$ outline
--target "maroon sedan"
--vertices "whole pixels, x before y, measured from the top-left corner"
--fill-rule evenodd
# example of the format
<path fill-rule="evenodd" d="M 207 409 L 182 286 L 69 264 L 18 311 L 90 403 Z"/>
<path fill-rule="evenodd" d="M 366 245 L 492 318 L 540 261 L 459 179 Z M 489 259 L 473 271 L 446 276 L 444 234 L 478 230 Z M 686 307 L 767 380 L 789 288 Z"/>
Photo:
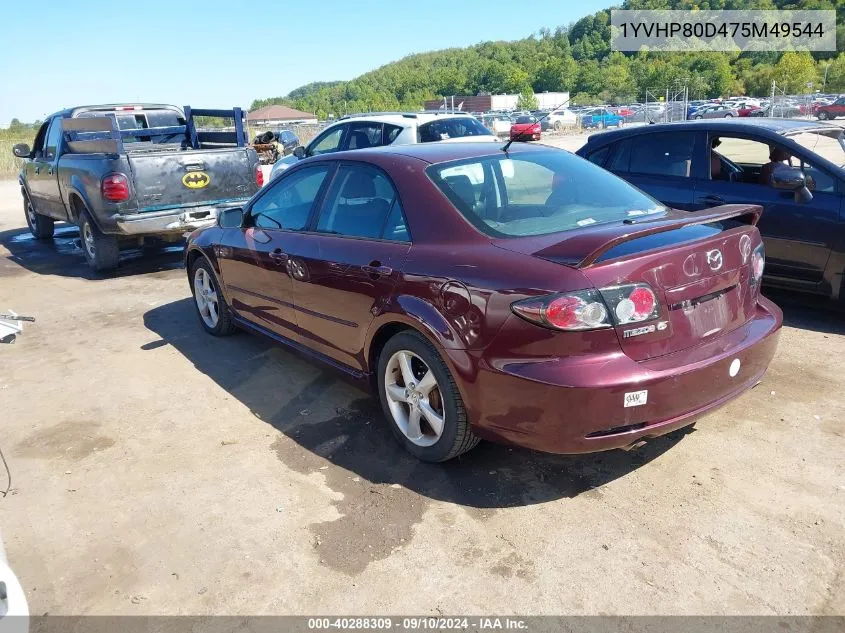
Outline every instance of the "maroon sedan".
<path fill-rule="evenodd" d="M 373 386 L 397 440 L 421 460 L 444 461 L 467 451 L 484 438 L 552 452 L 575 453 L 626 447 L 685 426 L 759 382 L 775 352 L 783 315 L 759 292 L 765 257 L 756 224 L 759 206 L 723 206 L 693 214 L 669 209 L 612 174 L 568 152 L 540 146 L 475 143 L 433 143 L 327 154 L 300 162 L 251 199 L 245 208 L 222 211 L 215 226 L 193 233 L 186 251 L 186 265 L 201 325 L 213 335 L 229 334 L 239 326 L 286 344 Z"/>

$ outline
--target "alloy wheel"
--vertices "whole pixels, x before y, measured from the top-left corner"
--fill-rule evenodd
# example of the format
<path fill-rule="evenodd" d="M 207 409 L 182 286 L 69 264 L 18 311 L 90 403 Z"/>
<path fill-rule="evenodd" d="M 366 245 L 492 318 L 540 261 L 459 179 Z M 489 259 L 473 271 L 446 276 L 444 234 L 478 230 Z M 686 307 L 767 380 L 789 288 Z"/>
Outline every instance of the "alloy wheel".
<path fill-rule="evenodd" d="M 92 227 L 88 221 L 83 222 L 82 230 L 83 244 L 90 258 L 95 260 L 96 254 L 96 242 Z"/>
<path fill-rule="evenodd" d="M 203 267 L 198 267 L 195 272 L 194 277 L 194 291 L 195 299 L 199 313 L 205 324 L 210 328 L 215 328 L 219 320 L 219 312 L 218 297 L 209 273 Z"/>
<path fill-rule="evenodd" d="M 418 446 L 425 447 L 431 446 L 439 440 L 443 432 L 445 419 L 445 411 L 440 387 L 433 372 L 419 356 L 408 350 L 400 350 L 392 355 L 385 368 L 384 386 L 388 405 L 394 421 L 398 428 L 407 439 Z"/>
<path fill-rule="evenodd" d="M 27 221 L 30 228 L 34 230 L 37 225 L 37 215 L 31 202 L 27 201 L 26 208 Z"/>

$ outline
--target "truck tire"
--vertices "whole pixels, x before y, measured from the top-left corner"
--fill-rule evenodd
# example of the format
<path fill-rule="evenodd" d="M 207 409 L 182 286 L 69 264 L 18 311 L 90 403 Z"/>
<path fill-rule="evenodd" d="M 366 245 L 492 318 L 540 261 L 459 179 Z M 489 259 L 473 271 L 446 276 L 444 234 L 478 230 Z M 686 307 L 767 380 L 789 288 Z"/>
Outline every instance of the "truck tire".
<path fill-rule="evenodd" d="M 102 271 L 117 268 L 119 259 L 119 248 L 118 241 L 116 236 L 103 234 L 91 219 L 87 210 L 83 210 L 79 217 L 79 226 L 82 249 L 89 265 L 93 271 Z"/>
<path fill-rule="evenodd" d="M 31 233 L 36 239 L 43 240 L 52 238 L 54 233 L 54 220 L 46 216 L 37 213 L 28 196 L 24 193 L 23 203 L 27 225 Z"/>

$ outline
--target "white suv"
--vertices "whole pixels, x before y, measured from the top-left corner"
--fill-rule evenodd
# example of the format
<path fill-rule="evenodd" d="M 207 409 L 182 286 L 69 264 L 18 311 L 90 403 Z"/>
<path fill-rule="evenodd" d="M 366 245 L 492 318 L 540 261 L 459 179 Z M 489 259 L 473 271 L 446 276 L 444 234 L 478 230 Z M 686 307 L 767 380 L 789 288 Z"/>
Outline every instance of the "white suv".
<path fill-rule="evenodd" d="M 332 152 L 387 145 L 410 144 L 439 141 L 487 142 L 499 140 L 476 119 L 467 113 L 422 113 L 376 113 L 347 116 L 328 126 L 305 147 L 297 147 L 292 154 L 277 161 L 273 166 L 270 173 L 271 179 L 302 158 Z"/>

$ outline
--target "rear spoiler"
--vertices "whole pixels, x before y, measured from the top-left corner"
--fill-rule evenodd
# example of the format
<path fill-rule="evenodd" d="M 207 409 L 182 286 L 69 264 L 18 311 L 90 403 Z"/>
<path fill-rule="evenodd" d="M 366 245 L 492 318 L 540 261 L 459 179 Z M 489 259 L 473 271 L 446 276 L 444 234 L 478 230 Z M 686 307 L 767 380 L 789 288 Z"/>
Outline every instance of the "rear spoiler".
<path fill-rule="evenodd" d="M 632 219 L 620 224 L 613 224 L 580 234 L 535 253 L 538 257 L 565 257 L 566 252 L 587 253 L 574 264 L 577 268 L 583 268 L 591 265 L 604 253 L 622 243 L 658 233 L 675 230 L 686 226 L 712 223 L 735 218 L 742 223 L 755 226 L 762 215 L 762 207 L 758 205 L 745 205 L 735 204 L 720 206 L 697 212 L 672 211 L 670 216 L 654 220 L 642 219 L 638 220 Z"/>

